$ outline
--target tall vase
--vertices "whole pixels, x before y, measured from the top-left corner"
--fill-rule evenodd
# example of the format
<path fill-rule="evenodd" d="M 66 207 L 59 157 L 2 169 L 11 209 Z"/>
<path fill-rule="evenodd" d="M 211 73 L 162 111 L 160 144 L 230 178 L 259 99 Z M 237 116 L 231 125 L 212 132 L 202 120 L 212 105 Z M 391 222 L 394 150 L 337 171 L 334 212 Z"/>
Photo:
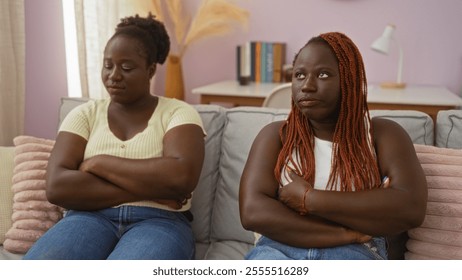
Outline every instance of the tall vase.
<path fill-rule="evenodd" d="M 181 62 L 181 57 L 174 55 L 169 55 L 167 59 L 166 75 L 165 92 L 165 97 L 175 98 L 180 100 L 184 100 L 184 85 L 182 69 Z"/>

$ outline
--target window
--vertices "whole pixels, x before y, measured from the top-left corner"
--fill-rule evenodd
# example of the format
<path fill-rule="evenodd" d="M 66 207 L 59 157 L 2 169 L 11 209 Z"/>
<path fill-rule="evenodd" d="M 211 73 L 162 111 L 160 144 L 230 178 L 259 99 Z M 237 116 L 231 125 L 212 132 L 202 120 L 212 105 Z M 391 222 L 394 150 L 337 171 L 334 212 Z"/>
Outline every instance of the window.
<path fill-rule="evenodd" d="M 77 36 L 75 14 L 74 4 L 74 0 L 62 0 L 63 9 L 64 29 L 65 42 L 66 60 L 67 73 L 68 91 L 68 97 L 82 97 L 81 81 L 80 76 L 79 64 L 78 55 L 78 49 Z"/>

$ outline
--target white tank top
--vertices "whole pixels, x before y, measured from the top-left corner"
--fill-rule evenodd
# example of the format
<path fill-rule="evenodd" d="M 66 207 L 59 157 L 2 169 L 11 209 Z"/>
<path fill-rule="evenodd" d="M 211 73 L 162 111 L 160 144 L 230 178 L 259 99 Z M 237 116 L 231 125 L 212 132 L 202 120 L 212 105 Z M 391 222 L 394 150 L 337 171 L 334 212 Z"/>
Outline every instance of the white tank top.
<path fill-rule="evenodd" d="M 332 161 L 332 142 L 320 139 L 315 137 L 314 149 L 315 163 L 315 177 L 314 188 L 320 190 L 326 190 L 326 188 L 331 169 Z M 284 167 L 281 173 L 281 180 L 282 186 L 287 184 L 291 181 L 286 171 L 286 168 Z M 292 155 L 295 160 L 299 168 L 300 166 L 300 158 L 297 151 L 294 151 Z M 294 169 L 293 165 L 288 162 L 287 166 Z M 338 191 L 338 185 L 337 188 Z"/>

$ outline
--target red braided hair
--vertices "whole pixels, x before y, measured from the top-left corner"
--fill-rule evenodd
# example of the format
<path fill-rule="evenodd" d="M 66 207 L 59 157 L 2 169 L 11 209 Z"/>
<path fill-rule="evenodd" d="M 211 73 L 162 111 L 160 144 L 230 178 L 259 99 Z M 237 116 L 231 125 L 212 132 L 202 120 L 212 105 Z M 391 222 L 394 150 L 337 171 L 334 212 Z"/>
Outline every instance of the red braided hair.
<path fill-rule="evenodd" d="M 340 78 L 341 102 L 339 115 L 333 136 L 332 165 L 326 189 L 334 190 L 338 184 L 341 191 L 347 191 L 371 189 L 380 186 L 380 177 L 375 152 L 372 141 L 372 132 L 370 126 L 371 120 L 367 104 L 367 82 L 362 57 L 356 45 L 346 35 L 336 32 L 325 33 L 311 39 L 302 49 L 312 42 L 324 42 L 329 46 L 337 58 Z M 295 172 L 302 175 L 310 184 L 314 186 L 315 170 L 314 145 L 314 134 L 309 121 L 299 110 L 292 100 L 292 108 L 286 123 L 281 127 L 280 134 L 283 145 L 278 157 L 274 172 L 277 179 L 280 183 L 281 174 L 284 167 L 290 162 L 295 168 Z M 293 151 L 297 151 L 300 163 L 293 155 Z M 298 58 L 296 54 L 294 61 Z"/>

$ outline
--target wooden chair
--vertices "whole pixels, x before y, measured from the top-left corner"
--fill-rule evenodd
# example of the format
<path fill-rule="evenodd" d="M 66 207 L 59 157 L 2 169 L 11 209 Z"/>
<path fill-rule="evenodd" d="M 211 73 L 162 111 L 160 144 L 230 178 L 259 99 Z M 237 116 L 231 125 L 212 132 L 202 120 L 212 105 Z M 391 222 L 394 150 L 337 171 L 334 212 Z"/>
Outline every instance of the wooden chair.
<path fill-rule="evenodd" d="M 278 86 L 265 98 L 265 99 L 262 105 L 262 107 L 289 109 L 291 108 L 292 93 L 291 88 L 291 83 L 285 83 Z"/>

